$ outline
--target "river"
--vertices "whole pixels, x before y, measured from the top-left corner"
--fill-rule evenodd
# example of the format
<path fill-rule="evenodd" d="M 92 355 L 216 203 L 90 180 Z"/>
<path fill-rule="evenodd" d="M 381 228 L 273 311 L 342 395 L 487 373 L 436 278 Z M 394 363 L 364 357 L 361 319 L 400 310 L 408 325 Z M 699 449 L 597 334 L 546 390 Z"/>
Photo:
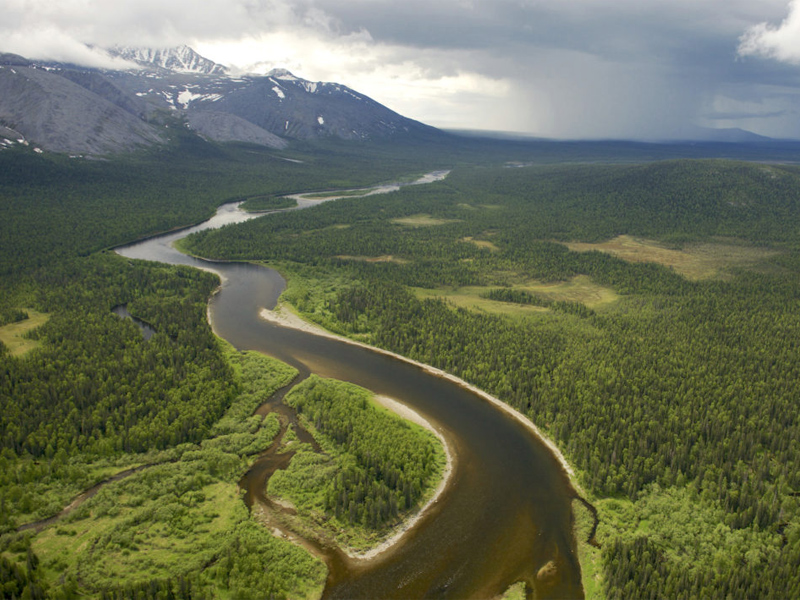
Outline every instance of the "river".
<path fill-rule="evenodd" d="M 551 451 L 523 425 L 472 392 L 410 364 L 359 347 L 266 322 L 258 317 L 262 308 L 273 308 L 286 283 L 275 270 L 249 264 L 209 262 L 183 255 L 170 246 L 177 239 L 198 230 L 254 218 L 231 204 L 222 206 L 215 217 L 200 225 L 120 248 L 116 251 L 127 257 L 194 266 L 219 273 L 223 283 L 220 292 L 213 297 L 208 310 L 215 333 L 242 350 L 256 350 L 285 361 L 301 370 L 354 383 L 409 405 L 443 432 L 456 458 L 450 486 L 428 512 L 394 547 L 370 561 L 354 561 L 333 549 L 325 550 L 330 573 L 324 593 L 324 598 L 492 598 L 502 593 L 509 585 L 522 580 L 537 598 L 583 598 L 573 529 L 572 501 L 577 495 L 561 465 Z M 334 198 L 299 203 L 301 208 Z M 419 183 L 443 177 L 446 172 Z"/>

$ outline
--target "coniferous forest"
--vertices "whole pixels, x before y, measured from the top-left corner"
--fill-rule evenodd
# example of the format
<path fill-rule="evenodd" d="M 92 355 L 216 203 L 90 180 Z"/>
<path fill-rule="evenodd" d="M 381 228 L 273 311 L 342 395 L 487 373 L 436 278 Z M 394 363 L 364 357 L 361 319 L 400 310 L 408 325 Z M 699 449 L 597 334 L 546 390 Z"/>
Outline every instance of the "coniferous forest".
<path fill-rule="evenodd" d="M 440 184 L 372 199 L 344 200 L 306 212 L 199 234 L 186 241 L 192 251 L 206 256 L 266 260 L 291 275 L 285 298 L 320 324 L 455 373 L 500 397 L 544 428 L 575 466 L 601 513 L 599 571 L 607 597 L 790 597 L 800 593 L 800 560 L 798 379 L 800 172 L 796 168 L 716 161 L 679 161 L 642 165 L 459 169 Z M 601 243 L 626 235 L 640 240 L 639 260 L 624 259 L 589 245 L 572 250 L 568 242 Z M 669 266 L 666 256 L 714 263 L 713 272 L 693 270 L 694 262 Z"/>
<path fill-rule="evenodd" d="M 0 330 L 29 323 L 23 351 L 0 337 L 0 576 L 3 598 L 130 598 L 299 597 L 320 592 L 325 566 L 252 520 L 235 487 L 248 463 L 278 435 L 277 419 L 250 416 L 255 407 L 294 376 L 290 369 L 262 357 L 236 352 L 214 337 L 206 320 L 206 301 L 219 282 L 209 273 L 124 259 L 105 249 L 142 236 L 200 221 L 225 201 L 364 185 L 437 168 L 456 166 L 443 182 L 382 196 L 351 198 L 193 236 L 184 243 L 193 253 L 213 258 L 266 261 L 290 279 L 284 298 L 308 317 L 329 328 L 452 372 L 488 391 L 527 415 L 559 445 L 600 517 L 596 549 L 583 566 L 608 598 L 657 597 L 800 597 L 800 351 L 800 171 L 795 166 L 712 160 L 676 160 L 636 164 L 559 164 L 506 168 L 504 161 L 559 162 L 565 157 L 514 144 L 488 150 L 298 147 L 279 157 L 257 149 L 215 146 L 195 139 L 178 139 L 169 152 L 100 161 L 78 161 L 20 150 L 0 152 Z M 341 522 L 375 527 L 419 500 L 419 488 L 434 461 L 427 450 L 401 471 L 392 454 L 353 458 L 321 494 L 322 507 Z M 313 381 L 293 399 L 309 421 L 338 445 L 349 446 L 351 432 L 325 402 L 343 391 L 315 397 Z M 21 528 L 58 513 L 86 489 L 125 473 L 50 527 Z M 111 313 L 119 305 L 156 331 L 146 340 L 135 323 Z M 362 473 L 381 472 L 385 486 L 372 487 Z M 571 158 L 602 158 L 605 148 L 593 148 Z M 628 147 L 623 160 L 642 158 Z"/>
<path fill-rule="evenodd" d="M 263 356 L 238 354 L 214 337 L 205 316 L 208 299 L 219 283 L 217 276 L 197 270 L 127 260 L 105 249 L 150 234 L 201 221 L 223 202 L 297 190 L 298 181 L 313 189 L 364 184 L 420 169 L 419 161 L 384 155 L 385 161 L 366 160 L 360 152 L 329 154 L 323 147 L 302 156 L 309 164 L 288 161 L 254 148 L 220 148 L 195 139 L 177 140 L 173 151 L 92 161 L 16 150 L 0 152 L 0 445 L 0 592 L 3 598 L 217 598 L 280 598 L 318 595 L 326 578 L 324 565 L 301 549 L 275 537 L 249 515 L 236 484 L 256 456 L 269 446 L 279 431 L 276 418 L 251 417 L 253 410 L 294 377 L 294 370 Z M 147 339 L 135 322 L 111 312 L 120 306 L 155 332 Z M 41 521 L 58 514 L 76 499 L 79 504 L 51 525 Z M 82 501 L 82 491 L 100 489 Z"/>

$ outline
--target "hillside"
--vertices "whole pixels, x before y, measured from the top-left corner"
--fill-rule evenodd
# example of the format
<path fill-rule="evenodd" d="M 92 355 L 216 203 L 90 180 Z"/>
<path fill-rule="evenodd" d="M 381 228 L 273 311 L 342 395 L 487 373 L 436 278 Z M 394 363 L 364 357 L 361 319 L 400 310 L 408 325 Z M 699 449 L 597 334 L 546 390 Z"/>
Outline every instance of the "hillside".
<path fill-rule="evenodd" d="M 139 148 L 165 144 L 173 135 L 169 127 L 183 126 L 207 139 L 222 142 L 242 142 L 283 149 L 290 141 L 327 139 L 358 140 L 409 139 L 444 135 L 435 129 L 407 118 L 341 84 L 307 81 L 281 69 L 262 76 L 230 77 L 226 68 L 200 56 L 187 46 L 165 49 L 115 48 L 110 53 L 132 64 L 128 70 L 100 70 L 72 65 L 31 61 L 15 55 L 0 54 L 0 126 L 9 131 L 1 136 L 7 146 L 21 139 L 44 150 L 91 155 L 127 152 Z"/>

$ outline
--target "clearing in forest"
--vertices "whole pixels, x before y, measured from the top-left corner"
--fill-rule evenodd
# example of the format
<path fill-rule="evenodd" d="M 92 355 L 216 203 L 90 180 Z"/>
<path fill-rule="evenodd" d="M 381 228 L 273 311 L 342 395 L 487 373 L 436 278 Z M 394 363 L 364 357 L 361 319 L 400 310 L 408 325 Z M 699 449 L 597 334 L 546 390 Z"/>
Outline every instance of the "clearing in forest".
<path fill-rule="evenodd" d="M 465 242 L 470 243 L 480 248 L 487 249 L 491 251 L 496 252 L 500 250 L 500 248 L 490 241 L 474 239 L 473 237 L 464 237 L 461 241 Z"/>
<path fill-rule="evenodd" d="M 411 227 L 422 227 L 442 225 L 457 222 L 459 220 L 435 218 L 429 214 L 418 214 L 405 217 L 391 219 L 391 222 L 400 225 Z"/>
<path fill-rule="evenodd" d="M 49 318 L 50 314 L 40 313 L 27 308 L 23 310 L 29 315 L 27 319 L 13 323 L 8 324 L 0 328 L 0 340 L 9 350 L 12 356 L 21 356 L 38 346 L 40 342 L 29 339 L 25 339 L 24 335 L 45 323 Z"/>
<path fill-rule="evenodd" d="M 715 243 L 711 242 L 686 244 L 681 250 L 668 248 L 655 241 L 635 238 L 625 234 L 601 243 L 581 243 L 575 242 L 566 244 L 571 250 L 582 252 L 595 250 L 611 254 L 629 262 L 654 262 L 670 267 L 688 279 L 695 281 L 722 277 L 726 268 L 737 267 L 752 268 L 769 258 L 778 254 L 776 250 L 729 243 Z"/>
<path fill-rule="evenodd" d="M 385 255 L 373 257 L 365 256 L 338 255 L 334 257 L 341 260 L 360 261 L 370 263 L 374 263 L 389 262 L 399 264 L 407 264 L 411 261 L 390 255 Z"/>
<path fill-rule="evenodd" d="M 590 308 L 595 309 L 615 302 L 619 297 L 612 289 L 598 285 L 587 276 L 581 275 L 564 282 L 544 283 L 533 281 L 513 285 L 510 289 L 525 291 L 550 301 L 565 301 L 581 303 Z M 419 299 L 439 298 L 447 301 L 456 307 L 496 314 L 515 316 L 529 316 L 534 313 L 542 313 L 550 309 L 536 306 L 491 300 L 483 296 L 493 287 L 475 286 L 465 286 L 460 288 L 444 287 L 434 289 L 412 288 Z"/>

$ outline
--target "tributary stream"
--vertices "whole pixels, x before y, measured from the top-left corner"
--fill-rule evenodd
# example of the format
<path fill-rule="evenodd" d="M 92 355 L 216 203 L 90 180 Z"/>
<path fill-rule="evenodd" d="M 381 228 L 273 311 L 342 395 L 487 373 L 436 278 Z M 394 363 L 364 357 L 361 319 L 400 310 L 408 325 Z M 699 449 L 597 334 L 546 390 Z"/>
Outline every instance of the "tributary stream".
<path fill-rule="evenodd" d="M 573 530 L 572 500 L 577 496 L 563 468 L 550 450 L 523 425 L 472 392 L 410 364 L 363 348 L 266 322 L 258 316 L 263 308 L 273 308 L 286 283 L 275 270 L 249 264 L 208 262 L 183 255 L 172 248 L 172 242 L 192 232 L 252 218 L 231 204 L 222 206 L 215 217 L 196 227 L 139 242 L 116 251 L 127 257 L 194 266 L 219 273 L 223 281 L 221 291 L 211 299 L 209 311 L 215 333 L 242 350 L 256 350 L 284 361 L 301 370 L 354 383 L 410 406 L 437 427 L 447 439 L 456 460 L 449 487 L 425 515 L 393 548 L 368 561 L 352 561 L 336 549 L 323 549 L 330 571 L 324 598 L 496 598 L 512 583 L 524 581 L 537 598 L 579 598 L 583 596 Z M 299 201 L 301 209 L 321 201 Z M 263 490 L 246 490 L 251 494 L 264 494 Z M 543 567 L 552 562 L 556 569 Z"/>

